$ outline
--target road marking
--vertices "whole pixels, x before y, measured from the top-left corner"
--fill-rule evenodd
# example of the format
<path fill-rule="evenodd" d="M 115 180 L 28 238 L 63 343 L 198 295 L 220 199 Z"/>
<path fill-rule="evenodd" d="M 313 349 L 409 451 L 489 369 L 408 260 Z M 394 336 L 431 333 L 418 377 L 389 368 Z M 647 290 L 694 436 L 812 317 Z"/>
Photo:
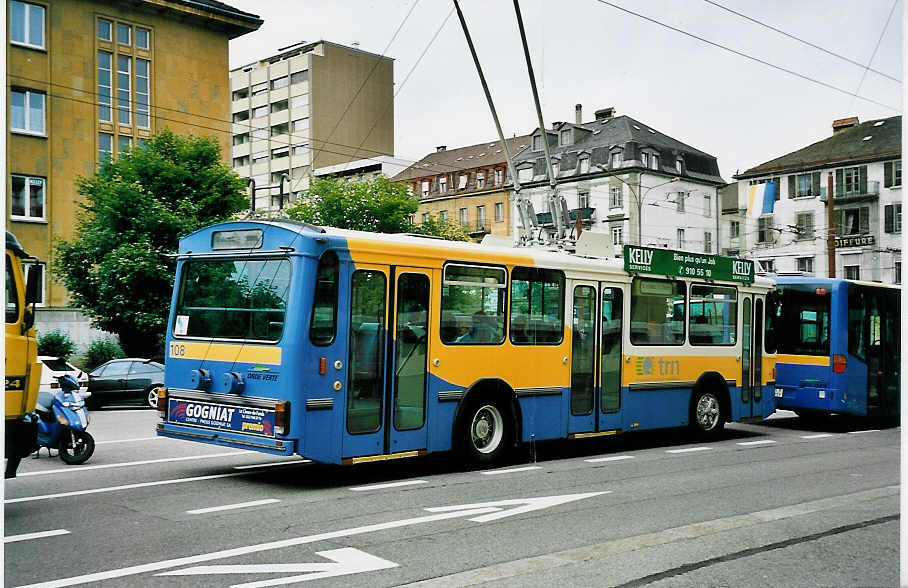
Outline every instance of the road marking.
<path fill-rule="evenodd" d="M 518 467 L 514 468 L 483 471 L 478 472 L 482 475 L 493 475 L 514 473 L 535 470 L 541 469 L 541 466 L 525 466 L 523 467 Z"/>
<path fill-rule="evenodd" d="M 808 435 L 804 435 L 800 436 L 800 438 L 805 439 L 816 439 L 833 437 L 835 435 L 826 433 L 822 433 L 820 434 Z"/>
<path fill-rule="evenodd" d="M 99 469 L 104 469 L 126 467 L 151 464 L 203 459 L 229 456 L 247 454 L 247 451 L 233 451 L 229 452 L 210 454 L 159 459 L 96 465 L 64 468 L 58 469 L 19 473 L 16 475 L 21 477 L 46 475 L 60 473 L 73 473 Z"/>
<path fill-rule="evenodd" d="M 410 480 L 408 481 L 403 481 L 354 487 L 348 489 L 352 491 L 365 491 L 407 486 L 414 485 L 425 484 L 429 482 L 422 480 Z"/>
<path fill-rule="evenodd" d="M 154 440 L 167 439 L 166 437 L 153 436 L 155 437 L 132 438 L 128 439 L 107 440 L 103 441 L 96 441 L 95 444 L 97 445 L 117 443 L 135 442 L 142 441 L 150 441 Z"/>
<path fill-rule="evenodd" d="M 878 429 L 870 429 L 872 430 L 868 430 L 850 431 L 847 433 L 851 434 L 860 434 L 869 433 L 880 432 L 880 430 Z"/>
<path fill-rule="evenodd" d="M 263 468 L 295 464 L 312 463 L 312 460 L 306 459 L 293 459 L 276 462 L 272 462 L 260 464 L 255 464 L 240 466 L 234 466 L 234 470 L 242 470 L 258 468 Z"/>
<path fill-rule="evenodd" d="M 231 504 L 227 505 L 189 510 L 186 511 L 187 514 L 203 514 L 221 511 L 238 509 L 280 502 L 278 499 L 262 499 L 262 500 Z"/>
<path fill-rule="evenodd" d="M 667 450 L 666 453 L 673 454 L 677 454 L 695 452 L 710 450 L 712 448 L 703 446 L 686 448 L 681 449 Z"/>
<path fill-rule="evenodd" d="M 4 537 L 4 543 L 8 543 L 35 539 L 68 534 L 71 532 L 64 529 L 58 529 L 56 530 L 30 533 Z"/>
<path fill-rule="evenodd" d="M 250 472 L 237 472 L 233 473 L 219 474 L 195 477 L 164 480 L 141 483 L 76 491 L 23 497 L 4 500 L 4 504 L 18 503 L 59 498 L 117 491 L 131 489 L 183 483 L 231 477 L 241 476 L 250 474 Z"/>
<path fill-rule="evenodd" d="M 343 548 L 332 550 L 316 552 L 316 555 L 332 560 L 333 563 L 291 563 L 199 566 L 156 574 L 160 576 L 174 576 L 263 573 L 294 573 L 299 575 L 247 583 L 236 585 L 232 588 L 258 588 L 353 574 L 399 567 L 399 564 L 372 555 L 354 548 Z"/>
<path fill-rule="evenodd" d="M 586 462 L 589 463 L 596 463 L 616 461 L 632 459 L 635 457 L 628 455 L 619 455 L 617 456 L 613 456 L 597 458 L 583 460 Z"/>
<path fill-rule="evenodd" d="M 777 443 L 775 440 L 754 440 L 756 441 L 742 442 L 735 443 L 740 446 L 752 446 L 769 445 Z"/>
<path fill-rule="evenodd" d="M 425 509 L 435 514 L 341 530 L 247 546 L 166 560 L 27 585 L 19 588 L 57 588 L 130 576 L 209 561 L 279 549 L 385 530 L 450 519 L 471 517 L 471 521 L 482 522 L 601 495 L 609 492 L 602 491 L 589 493 L 508 500 L 472 505 L 460 505 Z M 518 507 L 502 511 L 502 507 L 514 505 Z M 224 476 L 234 476 L 243 474 L 227 474 Z"/>
<path fill-rule="evenodd" d="M 728 532 L 738 529 L 825 510 L 891 497 L 898 498 L 899 485 L 876 489 L 773 509 L 695 523 L 646 534 L 614 540 L 585 547 L 505 562 L 404 585 L 411 588 L 470 586 L 497 582 L 501 585 L 520 585 L 524 583 L 515 579 L 527 574 L 543 574 L 549 570 L 565 566 L 577 568 L 584 563 L 601 560 L 606 557 Z"/>

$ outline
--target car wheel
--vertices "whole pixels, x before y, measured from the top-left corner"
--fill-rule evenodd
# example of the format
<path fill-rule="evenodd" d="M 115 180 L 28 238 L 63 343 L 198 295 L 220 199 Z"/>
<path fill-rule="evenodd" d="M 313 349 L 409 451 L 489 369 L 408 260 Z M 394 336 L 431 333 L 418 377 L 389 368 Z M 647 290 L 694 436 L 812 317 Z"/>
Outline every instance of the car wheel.
<path fill-rule="evenodd" d="M 157 388 L 162 385 L 158 384 L 154 384 L 145 391 L 145 405 L 150 408 L 155 409 L 157 408 Z"/>

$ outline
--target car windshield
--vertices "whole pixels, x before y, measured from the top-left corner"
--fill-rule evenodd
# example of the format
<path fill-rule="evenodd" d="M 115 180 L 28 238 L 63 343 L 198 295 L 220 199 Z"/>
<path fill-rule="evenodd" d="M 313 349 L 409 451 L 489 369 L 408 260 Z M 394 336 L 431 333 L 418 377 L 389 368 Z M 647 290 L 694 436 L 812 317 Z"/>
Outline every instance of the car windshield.
<path fill-rule="evenodd" d="M 64 360 L 60 358 L 50 358 L 48 359 L 43 359 L 42 362 L 43 364 L 53 371 L 72 371 L 77 369 Z"/>

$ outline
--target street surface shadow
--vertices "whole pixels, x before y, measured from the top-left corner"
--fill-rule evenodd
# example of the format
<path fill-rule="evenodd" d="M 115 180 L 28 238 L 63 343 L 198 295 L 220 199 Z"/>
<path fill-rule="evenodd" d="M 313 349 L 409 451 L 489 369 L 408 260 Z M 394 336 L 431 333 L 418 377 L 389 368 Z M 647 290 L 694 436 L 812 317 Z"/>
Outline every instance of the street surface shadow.
<path fill-rule="evenodd" d="M 860 417 L 838 414 L 813 416 L 809 418 L 804 418 L 791 413 L 789 415 L 783 416 L 778 415 L 774 418 L 757 423 L 758 427 L 815 433 L 846 433 L 854 431 L 872 429 L 888 429 L 898 427 L 900 422 L 891 418 Z"/>

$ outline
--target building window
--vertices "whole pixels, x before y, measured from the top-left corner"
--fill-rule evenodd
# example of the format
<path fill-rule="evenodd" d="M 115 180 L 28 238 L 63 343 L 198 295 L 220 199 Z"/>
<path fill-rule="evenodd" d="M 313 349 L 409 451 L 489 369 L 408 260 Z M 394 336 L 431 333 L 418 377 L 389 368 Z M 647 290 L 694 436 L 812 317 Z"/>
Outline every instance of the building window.
<path fill-rule="evenodd" d="M 120 23 L 117 23 L 117 42 L 122 45 L 131 45 L 131 27 L 128 25 Z"/>
<path fill-rule="evenodd" d="M 147 29 L 139 27 L 136 27 L 136 47 L 140 49 L 147 50 L 150 48 L 150 31 Z"/>
<path fill-rule="evenodd" d="M 310 127 L 310 123 L 309 118 L 301 118 L 292 121 L 291 129 L 293 133 L 308 131 Z"/>
<path fill-rule="evenodd" d="M 650 169 L 657 170 L 659 169 L 659 156 L 655 154 L 651 154 L 651 162 Z"/>
<path fill-rule="evenodd" d="M 271 80 L 270 84 L 272 90 L 283 88 L 289 86 L 289 76 L 283 76 L 278 78 Z"/>
<path fill-rule="evenodd" d="M 518 177 L 521 182 L 527 182 L 532 180 L 533 176 L 533 167 L 526 167 L 518 170 Z"/>
<path fill-rule="evenodd" d="M 685 229 L 679 227 L 676 232 L 676 240 L 678 249 L 683 249 L 685 246 Z"/>
<path fill-rule="evenodd" d="M 860 167 L 853 167 L 840 170 L 843 178 L 843 194 L 861 194 L 861 183 L 862 175 L 866 179 L 866 167 L 862 166 Z"/>
<path fill-rule="evenodd" d="M 268 160 L 268 151 L 262 151 L 258 152 L 252 154 L 251 158 L 253 164 L 260 163 Z"/>
<path fill-rule="evenodd" d="M 902 204 L 900 203 L 894 203 L 896 204 L 884 205 L 884 231 L 887 233 L 901 233 L 902 216 L 901 218 Z"/>
<path fill-rule="evenodd" d="M 149 80 L 150 63 L 147 59 L 136 58 L 136 95 L 135 99 L 136 121 L 137 126 L 141 128 L 150 128 L 149 105 L 149 89 L 150 85 Z"/>
<path fill-rule="evenodd" d="M 242 134 L 234 135 L 232 143 L 234 146 L 246 144 L 249 140 L 249 133 L 244 133 Z"/>
<path fill-rule="evenodd" d="M 111 42 L 112 40 L 112 22 L 108 20 L 104 19 L 98 19 L 97 37 L 101 40 Z"/>
<path fill-rule="evenodd" d="M 424 179 L 421 183 L 421 193 L 423 197 L 424 197 L 428 196 L 430 188 L 430 182 Z"/>
<path fill-rule="evenodd" d="M 819 195 L 820 191 L 820 173 L 809 173 L 807 174 L 801 174 L 796 176 L 795 195 L 797 197 L 810 197 Z"/>
<path fill-rule="evenodd" d="M 468 208 L 460 208 L 459 213 L 459 221 L 462 226 L 466 226 L 468 223 Z"/>
<path fill-rule="evenodd" d="M 861 207 L 835 210 L 835 230 L 837 235 L 857 235 L 868 234 L 870 231 L 870 211 L 869 207 L 863 206 Z"/>
<path fill-rule="evenodd" d="M 578 173 L 584 174 L 589 173 L 590 167 L 590 161 L 589 157 L 584 157 L 579 159 L 579 168 L 580 172 Z"/>
<path fill-rule="evenodd" d="M 290 148 L 285 146 L 286 147 L 281 147 L 271 150 L 271 157 L 274 159 L 286 157 L 289 157 L 290 152 Z"/>
<path fill-rule="evenodd" d="M 680 174 L 682 173 L 683 165 L 682 159 L 678 158 L 680 159 L 676 159 L 675 166 L 676 172 Z"/>
<path fill-rule="evenodd" d="M 901 181 L 902 171 L 902 164 L 901 159 L 893 163 L 894 171 L 893 182 L 893 186 L 901 186 L 902 180 Z"/>
<path fill-rule="evenodd" d="M 589 207 L 589 191 L 578 191 L 578 208 L 582 209 Z"/>
<path fill-rule="evenodd" d="M 730 238 L 734 239 L 739 238 L 740 234 L 740 221 L 730 221 Z"/>
<path fill-rule="evenodd" d="M 10 41 L 15 44 L 25 45 L 31 47 L 44 49 L 45 23 L 45 10 L 43 6 L 22 2 L 15 0 L 11 0 L 9 4 L 9 18 Z"/>
<path fill-rule="evenodd" d="M 885 162 L 884 165 L 884 187 L 897 187 L 901 186 L 901 160 Z"/>
<path fill-rule="evenodd" d="M 775 233 L 773 229 L 773 216 L 763 216 L 758 219 L 758 243 L 766 244 L 775 242 Z"/>
<path fill-rule="evenodd" d="M 609 208 L 621 208 L 623 205 L 623 186 L 610 186 L 609 193 L 610 193 Z"/>
<path fill-rule="evenodd" d="M 443 175 L 441 176 L 440 176 L 438 180 L 439 186 L 439 192 L 446 192 L 447 190 L 447 176 Z"/>
<path fill-rule="evenodd" d="M 704 200 L 703 204 L 704 208 L 704 217 L 711 217 L 711 195 L 704 195 Z"/>
<path fill-rule="evenodd" d="M 642 152 L 641 155 L 641 161 L 644 167 L 648 168 L 650 163 L 650 154 L 646 152 Z"/>
<path fill-rule="evenodd" d="M 774 264 L 774 259 L 766 259 L 764 260 L 757 260 L 760 267 L 760 271 L 767 273 L 772 273 L 775 271 Z"/>
<path fill-rule="evenodd" d="M 272 103 L 270 111 L 273 113 L 281 112 L 289 108 L 289 101 L 285 99 Z"/>
<path fill-rule="evenodd" d="M 476 174 L 476 188 L 481 189 L 485 187 L 485 172 L 479 170 Z"/>
<path fill-rule="evenodd" d="M 495 203 L 495 222 L 503 222 L 503 203 Z"/>
<path fill-rule="evenodd" d="M 232 119 L 234 123 L 248 120 L 250 115 L 248 110 L 245 110 L 234 113 Z"/>
<path fill-rule="evenodd" d="M 537 135 L 533 137 L 533 151 L 543 151 L 542 137 L 541 135 Z"/>
<path fill-rule="evenodd" d="M 117 154 L 118 156 L 123 153 L 129 151 L 132 145 L 132 137 L 124 135 L 118 135 L 117 140 Z"/>
<path fill-rule="evenodd" d="M 560 146 L 571 145 L 571 129 L 567 129 L 560 132 Z"/>
<path fill-rule="evenodd" d="M 291 73 L 290 80 L 290 85 L 301 83 L 309 80 L 309 71 L 304 69 L 303 71 L 295 72 Z"/>
<path fill-rule="evenodd" d="M 901 284 L 901 261 L 894 261 L 894 284 Z"/>
<path fill-rule="evenodd" d="M 612 240 L 613 246 L 617 247 L 623 245 L 623 227 L 612 227 Z"/>
<path fill-rule="evenodd" d="M 118 123 L 126 125 L 131 124 L 131 58 L 125 55 L 117 54 L 117 107 L 118 113 L 117 117 Z"/>
<path fill-rule="evenodd" d="M 429 222 L 430 218 L 430 213 L 427 212 L 422 214 L 422 223 L 425 224 Z"/>
<path fill-rule="evenodd" d="M 447 210 L 443 210 L 439 212 L 439 217 L 441 221 L 447 221 L 448 217 L 448 215 Z"/>
<path fill-rule="evenodd" d="M 290 102 L 290 108 L 296 108 L 306 106 L 309 104 L 309 93 L 291 97 Z"/>
<path fill-rule="evenodd" d="M 780 178 L 776 177 L 771 178 L 766 178 L 754 180 L 750 180 L 749 185 L 758 185 L 771 182 L 775 184 L 775 189 L 774 200 L 780 200 L 781 187 L 781 183 Z M 794 185 L 792 182 L 792 191 Z M 791 176 L 792 179 L 795 176 Z"/>
<path fill-rule="evenodd" d="M 258 118 L 262 117 L 267 116 L 269 110 L 269 106 L 263 106 L 257 107 L 252 110 L 252 118 Z"/>
<path fill-rule="evenodd" d="M 796 259 L 797 271 L 807 273 L 813 273 L 813 265 L 814 257 L 800 257 Z"/>
<path fill-rule="evenodd" d="M 99 151 L 98 158 L 99 165 L 102 161 L 108 160 L 112 157 L 113 143 L 113 135 L 109 133 L 99 133 L 98 150 Z"/>
<path fill-rule="evenodd" d="M 292 156 L 302 156 L 308 154 L 309 144 L 304 143 L 302 144 L 294 145 L 292 149 Z"/>
<path fill-rule="evenodd" d="M 560 170 L 560 160 L 556 160 L 552 162 L 552 164 L 553 176 L 557 178 L 559 174 Z"/>
<path fill-rule="evenodd" d="M 104 51 L 99 51 L 98 54 L 97 90 L 98 98 L 98 116 L 100 121 L 108 122 L 112 122 L 112 54 Z"/>
<path fill-rule="evenodd" d="M 458 179 L 458 190 L 462 190 L 466 188 L 468 180 L 468 174 L 461 174 Z"/>
<path fill-rule="evenodd" d="M 11 198 L 11 218 L 16 219 L 43 220 L 45 216 L 45 178 L 16 175 L 12 175 L 11 180 L 12 187 Z"/>
<path fill-rule="evenodd" d="M 43 135 L 45 131 L 45 94 L 37 91 L 12 89 L 10 93 L 11 98 L 10 111 L 10 130 Z"/>
<path fill-rule="evenodd" d="M 676 192 L 676 211 L 680 213 L 685 213 L 685 206 L 686 192 Z"/>
<path fill-rule="evenodd" d="M 250 159 L 249 155 L 242 156 L 233 158 L 233 168 L 240 167 L 249 165 Z"/>
<path fill-rule="evenodd" d="M 621 163 L 621 153 L 615 152 L 610 154 L 610 159 L 609 168 L 618 168 Z"/>
<path fill-rule="evenodd" d="M 845 273 L 845 279 L 854 280 L 860 280 L 860 265 L 844 265 Z"/>
<path fill-rule="evenodd" d="M 479 229 L 484 229 L 486 225 L 485 209 L 484 205 L 479 205 L 476 210 L 477 212 L 477 225 Z"/>
<path fill-rule="evenodd" d="M 811 239 L 815 238 L 815 233 L 814 212 L 798 212 L 796 215 L 796 223 L 797 239 Z"/>
<path fill-rule="evenodd" d="M 712 235 L 710 231 L 704 231 L 704 253 L 712 253 Z"/>
<path fill-rule="evenodd" d="M 270 128 L 270 136 L 273 137 L 289 133 L 290 126 L 289 123 L 280 123 L 282 124 L 275 125 Z"/>
<path fill-rule="evenodd" d="M 501 185 L 503 182 L 504 175 L 504 171 L 500 169 L 496 169 L 494 173 L 495 183 L 495 185 Z"/>
<path fill-rule="evenodd" d="M 256 83 L 256 84 L 252 85 L 251 90 L 251 95 L 254 96 L 262 94 L 268 91 L 268 83 L 266 82 Z"/>

